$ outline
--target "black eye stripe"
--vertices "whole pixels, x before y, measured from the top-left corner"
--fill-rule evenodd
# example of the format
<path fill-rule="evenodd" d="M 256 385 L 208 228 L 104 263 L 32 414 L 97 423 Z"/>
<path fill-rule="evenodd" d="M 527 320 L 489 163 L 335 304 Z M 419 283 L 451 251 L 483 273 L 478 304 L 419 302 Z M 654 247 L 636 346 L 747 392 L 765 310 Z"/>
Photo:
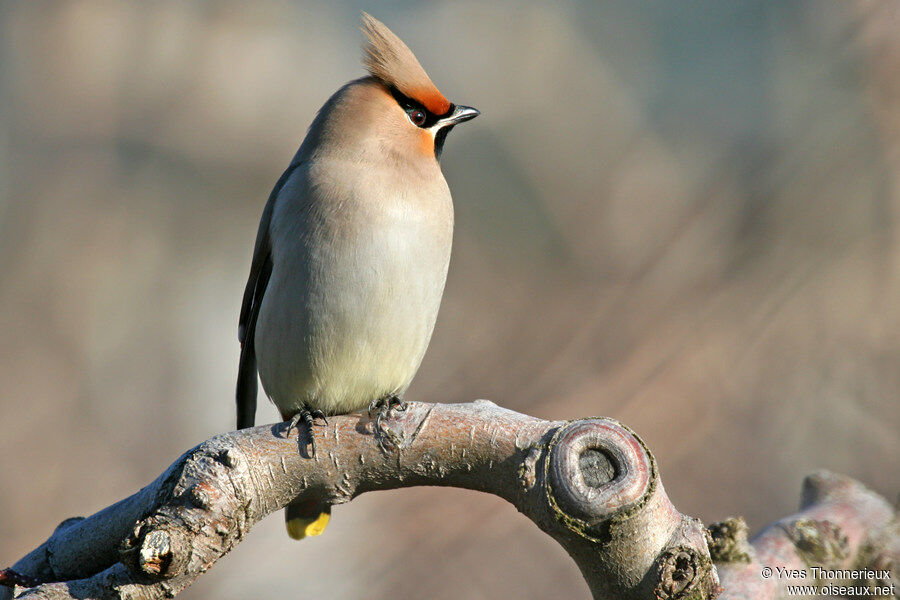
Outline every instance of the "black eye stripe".
<path fill-rule="evenodd" d="M 389 89 L 393 97 L 409 116 L 412 111 L 417 110 L 422 112 L 425 116 L 425 120 L 420 124 L 415 123 L 423 129 L 431 127 L 442 118 L 450 114 L 454 108 L 452 104 L 450 108 L 444 115 L 436 115 L 431 112 L 420 103 L 411 98 L 407 97 L 394 87 L 392 85 Z M 411 117 L 412 123 L 416 122 Z"/>

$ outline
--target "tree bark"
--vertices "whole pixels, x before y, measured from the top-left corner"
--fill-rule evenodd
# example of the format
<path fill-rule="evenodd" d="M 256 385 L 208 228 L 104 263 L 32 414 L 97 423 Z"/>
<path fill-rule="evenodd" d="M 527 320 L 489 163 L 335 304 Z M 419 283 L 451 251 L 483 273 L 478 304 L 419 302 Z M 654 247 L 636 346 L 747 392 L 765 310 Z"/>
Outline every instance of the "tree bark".
<path fill-rule="evenodd" d="M 796 592 L 802 586 L 817 588 L 816 597 L 836 597 L 826 592 L 835 587 L 869 588 L 868 593 L 850 593 L 874 598 L 895 598 L 900 588 L 896 571 L 900 563 L 900 534 L 894 509 L 882 498 L 851 478 L 820 470 L 804 479 L 800 512 L 767 526 L 748 545 L 746 524 L 739 518 L 711 525 L 712 538 L 711 551 L 725 590 L 719 600 L 766 600 L 801 595 Z M 873 594 L 876 588 L 888 593 Z M 788 586 L 794 586 L 794 593 L 788 592 Z"/>
<path fill-rule="evenodd" d="M 281 423 L 218 435 L 184 454 L 153 482 L 135 494 L 91 516 L 65 520 L 43 544 L 0 575 L 14 584 L 15 574 L 37 579 L 37 587 L 0 589 L 0 598 L 44 598 L 151 599 L 175 596 L 237 545 L 257 521 L 296 499 L 313 498 L 334 504 L 347 502 L 363 492 L 421 485 L 453 486 L 492 493 L 505 499 L 561 544 L 578 565 L 595 599 L 712 599 L 722 590 L 707 542 L 724 568 L 723 579 L 729 599 L 775 597 L 740 593 L 766 581 L 751 571 L 781 555 L 764 534 L 754 551 L 737 527 L 720 526 L 714 539 L 698 520 L 679 513 L 666 496 L 653 455 L 631 430 L 611 419 L 595 418 L 567 422 L 538 420 L 482 400 L 466 404 L 413 403 L 384 422 L 384 431 L 375 436 L 371 419 L 357 414 L 329 418 L 328 424 L 314 429 L 317 453 L 310 458 L 306 434 Z M 845 552 L 857 558 L 867 541 L 883 535 L 894 511 L 879 497 L 848 481 L 854 492 L 835 503 L 830 494 L 812 494 L 806 519 L 827 519 L 850 539 Z M 866 509 L 851 519 L 856 501 L 864 496 Z"/>

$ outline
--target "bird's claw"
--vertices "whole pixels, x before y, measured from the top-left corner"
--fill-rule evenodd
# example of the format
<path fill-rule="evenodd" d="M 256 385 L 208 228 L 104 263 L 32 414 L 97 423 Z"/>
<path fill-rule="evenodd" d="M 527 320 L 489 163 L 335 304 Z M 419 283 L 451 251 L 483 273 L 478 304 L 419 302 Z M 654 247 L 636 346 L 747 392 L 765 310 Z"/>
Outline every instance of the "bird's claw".
<path fill-rule="evenodd" d="M 310 457 L 316 457 L 316 446 L 313 428 L 316 419 L 322 419 L 323 423 L 327 426 L 327 420 L 325 414 L 319 409 L 311 410 L 304 407 L 301 411 L 293 415 L 290 420 L 286 433 L 286 437 L 290 438 L 290 432 L 294 429 L 299 430 L 299 425 L 302 420 L 308 439 L 308 444 L 310 448 Z"/>
<path fill-rule="evenodd" d="M 405 412 L 409 405 L 398 396 L 394 395 L 389 395 L 372 401 L 368 408 L 368 414 L 370 419 L 374 418 L 374 432 L 382 448 L 386 448 L 385 440 L 390 440 L 392 444 L 396 445 L 396 435 L 384 426 L 384 420 L 392 417 L 395 412 Z"/>
<path fill-rule="evenodd" d="M 389 417 L 394 411 L 401 412 L 406 411 L 409 405 L 398 396 L 393 394 L 373 400 L 369 405 L 368 410 L 368 414 L 370 418 L 377 417 Z"/>

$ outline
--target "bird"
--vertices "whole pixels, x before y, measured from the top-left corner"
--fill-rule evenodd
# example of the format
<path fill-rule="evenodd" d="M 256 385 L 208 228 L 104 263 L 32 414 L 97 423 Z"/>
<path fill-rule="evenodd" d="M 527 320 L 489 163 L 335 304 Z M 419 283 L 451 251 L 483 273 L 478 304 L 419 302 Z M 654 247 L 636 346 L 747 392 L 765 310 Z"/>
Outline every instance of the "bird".
<path fill-rule="evenodd" d="M 367 409 L 379 428 L 383 417 L 406 407 L 403 396 L 417 372 L 430 341 L 443 294 L 450 259 L 454 220 L 453 201 L 439 162 L 447 135 L 456 125 L 479 116 L 478 109 L 452 103 L 436 87 L 408 46 L 379 20 L 362 13 L 363 62 L 368 74 L 340 87 L 319 110 L 292 160 L 273 188 L 261 216 L 239 319 L 238 336 L 241 348 L 236 393 L 238 430 L 254 425 L 257 397 L 257 373 L 265 393 L 289 424 L 288 433 L 302 422 L 314 457 L 316 420 Z M 322 534 L 330 518 L 330 505 L 318 500 L 290 503 L 284 512 L 289 536 L 296 539 Z"/>

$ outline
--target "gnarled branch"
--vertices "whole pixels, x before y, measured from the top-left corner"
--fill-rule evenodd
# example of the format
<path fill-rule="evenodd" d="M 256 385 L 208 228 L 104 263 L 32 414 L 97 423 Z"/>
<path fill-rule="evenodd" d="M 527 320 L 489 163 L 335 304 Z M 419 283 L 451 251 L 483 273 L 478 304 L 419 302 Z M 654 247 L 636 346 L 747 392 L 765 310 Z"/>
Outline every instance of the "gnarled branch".
<path fill-rule="evenodd" d="M 851 594 L 882 598 L 895 597 L 900 585 L 897 581 L 897 569 L 900 565 L 900 531 L 895 510 L 881 497 L 853 479 L 822 470 L 809 476 L 804 480 L 800 511 L 768 526 L 748 544 L 746 523 L 739 518 L 711 525 L 712 537 L 711 551 L 725 590 L 720 600 L 771 600 L 797 594 L 802 585 L 819 589 L 814 595 L 833 597 L 829 589 L 845 587 L 856 588 Z M 858 588 L 867 588 L 867 593 L 858 593 Z M 787 590 L 788 585 L 794 587 L 793 594 Z M 889 590 L 884 594 L 873 592 Z"/>
<path fill-rule="evenodd" d="M 282 423 L 218 435 L 182 455 L 155 481 L 137 493 L 89 517 L 65 520 L 46 541 L 2 575 L 37 580 L 41 585 L 16 589 L 16 598 L 115 598 L 152 599 L 175 596 L 239 543 L 256 522 L 295 499 L 313 498 L 337 505 L 365 492 L 418 485 L 456 486 L 491 493 L 506 499 L 564 547 L 580 568 L 595 598 L 709 600 L 722 590 L 707 544 L 710 539 L 730 598 L 761 598 L 752 571 L 767 561 L 782 560 L 765 531 L 752 548 L 737 521 L 718 526 L 712 539 L 699 521 L 678 512 L 666 496 L 653 455 L 632 431 L 611 419 L 597 418 L 565 422 L 540 420 L 498 407 L 487 400 L 455 405 L 414 403 L 385 422 L 385 434 L 375 437 L 371 420 L 356 414 L 330 418 L 326 426 L 315 428 L 317 455 L 308 457 L 306 436 Z M 854 556 L 893 513 L 880 498 L 868 493 L 862 518 L 871 519 L 872 529 L 847 516 L 857 509 L 857 496 L 809 492 L 810 519 L 826 519 L 840 527 Z M 819 475 L 811 489 L 834 490 L 816 482 L 829 476 Z M 0 588 L 0 600 L 10 593 Z"/>
<path fill-rule="evenodd" d="M 326 426 L 315 428 L 317 456 L 307 457 L 305 436 L 283 423 L 219 435 L 188 451 L 155 481 L 136 494 L 85 519 L 71 519 L 62 523 L 47 541 L 16 564 L 14 570 L 42 581 L 41 586 L 21 590 L 18 598 L 160 598 L 178 593 L 242 540 L 256 522 L 296 498 L 314 497 L 336 505 L 367 491 L 419 485 L 453 486 L 488 492 L 506 499 L 564 546 L 580 568 L 596 598 L 674 598 L 685 592 L 702 591 L 704 599 L 718 586 L 700 521 L 679 514 L 666 496 L 652 455 L 631 431 L 612 420 L 599 418 L 569 422 L 548 422 L 503 409 L 485 400 L 456 405 L 413 403 L 386 422 L 386 435 L 377 440 L 370 419 L 359 415 L 332 417 Z"/>

